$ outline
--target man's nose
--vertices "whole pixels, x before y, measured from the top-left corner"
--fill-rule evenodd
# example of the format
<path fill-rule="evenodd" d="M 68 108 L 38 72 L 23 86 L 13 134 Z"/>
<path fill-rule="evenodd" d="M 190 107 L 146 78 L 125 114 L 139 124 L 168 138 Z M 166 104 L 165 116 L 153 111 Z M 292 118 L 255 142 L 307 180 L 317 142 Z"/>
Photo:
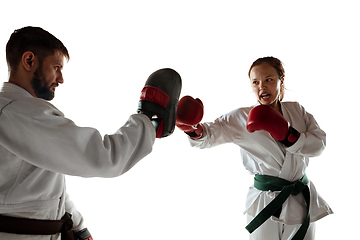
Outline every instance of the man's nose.
<path fill-rule="evenodd" d="M 58 75 L 56 79 L 57 82 L 63 84 L 64 82 L 63 76 L 60 70 L 58 73 Z"/>

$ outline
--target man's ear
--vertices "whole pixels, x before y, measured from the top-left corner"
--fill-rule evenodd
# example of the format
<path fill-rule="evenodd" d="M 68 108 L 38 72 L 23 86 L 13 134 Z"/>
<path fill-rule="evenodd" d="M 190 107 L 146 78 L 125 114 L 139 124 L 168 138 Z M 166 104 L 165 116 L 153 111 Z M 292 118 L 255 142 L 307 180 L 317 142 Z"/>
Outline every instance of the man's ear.
<path fill-rule="evenodd" d="M 21 61 L 22 65 L 26 71 L 30 71 L 34 68 L 35 62 L 35 56 L 31 51 L 27 51 L 23 53 Z"/>

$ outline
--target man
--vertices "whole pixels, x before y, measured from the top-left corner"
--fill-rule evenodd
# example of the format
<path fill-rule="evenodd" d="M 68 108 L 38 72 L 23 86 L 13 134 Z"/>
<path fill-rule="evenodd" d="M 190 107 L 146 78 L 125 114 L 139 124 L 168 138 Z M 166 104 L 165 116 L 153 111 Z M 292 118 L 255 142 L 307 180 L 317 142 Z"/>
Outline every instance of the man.
<path fill-rule="evenodd" d="M 181 89 L 181 78 L 173 69 L 161 69 L 150 76 L 141 94 L 138 113 L 130 116 L 127 122 L 114 134 L 102 137 L 96 129 L 77 126 L 47 100 L 54 99 L 56 87 L 63 83 L 62 71 L 65 57 L 69 61 L 69 54 L 62 42 L 48 32 L 38 27 L 26 27 L 14 31 L 6 45 L 6 56 L 10 74 L 9 81 L 4 84 L 0 93 L 0 239 L 37 239 L 80 239 L 93 239 L 84 225 L 83 218 L 69 198 L 65 189 L 65 174 L 84 177 L 116 177 L 126 172 L 151 151 L 156 137 L 166 137 L 174 131 L 177 102 Z M 159 102 L 163 98 L 168 101 Z M 162 110 L 157 112 L 154 108 Z"/>

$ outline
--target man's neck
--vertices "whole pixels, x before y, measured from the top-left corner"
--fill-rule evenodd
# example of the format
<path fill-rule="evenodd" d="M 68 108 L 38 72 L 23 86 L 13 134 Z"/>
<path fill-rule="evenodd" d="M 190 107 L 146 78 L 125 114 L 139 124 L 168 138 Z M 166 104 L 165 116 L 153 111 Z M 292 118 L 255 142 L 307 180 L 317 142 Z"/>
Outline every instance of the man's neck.
<path fill-rule="evenodd" d="M 31 85 L 30 81 L 28 81 L 20 76 L 15 76 L 11 74 L 10 75 L 9 80 L 8 82 L 12 83 L 22 88 L 28 92 L 34 97 L 36 97 L 36 96 Z"/>

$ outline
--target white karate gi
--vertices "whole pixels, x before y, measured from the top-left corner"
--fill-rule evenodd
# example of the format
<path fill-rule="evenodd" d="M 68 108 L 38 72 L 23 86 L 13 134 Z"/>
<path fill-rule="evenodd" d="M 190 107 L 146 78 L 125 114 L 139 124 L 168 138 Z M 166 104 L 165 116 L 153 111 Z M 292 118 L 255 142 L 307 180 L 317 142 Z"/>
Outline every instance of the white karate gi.
<path fill-rule="evenodd" d="M 299 180 L 305 174 L 309 161 L 309 157 L 314 157 L 320 155 L 324 149 L 326 144 L 326 134 L 320 128 L 312 115 L 305 111 L 305 110 L 298 102 L 282 102 L 281 105 L 283 115 L 290 125 L 300 132 L 300 137 L 294 145 L 290 147 L 286 147 L 275 139 L 266 131 L 257 131 L 253 133 L 249 133 L 246 128 L 247 117 L 251 109 L 256 106 L 244 108 L 240 108 L 222 116 L 213 122 L 205 123 L 201 124 L 203 128 L 203 132 L 201 138 L 194 140 L 190 139 L 190 144 L 195 147 L 202 148 L 208 148 L 227 143 L 233 143 L 239 146 L 241 155 L 245 168 L 253 174 L 258 174 L 275 176 L 293 182 Z M 283 205 L 281 214 L 279 218 L 272 216 L 272 220 L 288 225 L 292 225 L 301 224 L 306 214 L 306 204 L 302 193 L 295 196 L 290 195 Z M 264 208 L 277 196 L 279 192 L 261 191 L 251 186 L 247 195 L 246 208 L 246 212 L 250 217 L 254 217 Z M 311 181 L 309 181 L 308 186 L 310 190 L 311 196 L 310 210 L 311 222 L 314 222 L 327 215 L 332 213 L 331 209 L 325 201 L 320 197 Z M 264 223 L 259 229 L 267 226 Z"/>
<path fill-rule="evenodd" d="M 80 213 L 76 211 L 74 204 L 70 201 L 65 188 L 65 174 L 84 177 L 116 177 L 126 172 L 140 160 L 150 153 L 155 140 L 155 130 L 149 118 L 142 114 L 133 114 L 128 120 L 115 134 L 107 135 L 103 138 L 96 129 L 76 126 L 72 121 L 64 117 L 63 113 L 47 101 L 33 97 L 21 87 L 10 83 L 4 83 L 0 96 L 0 214 L 8 216 L 55 220 L 60 220 L 66 211 L 73 215 L 74 229 L 78 231 L 84 228 L 83 219 Z M 55 236 L 26 236 L 0 233 L 0 239 L 32 239 L 41 240 L 58 239 L 59 235 Z"/>

